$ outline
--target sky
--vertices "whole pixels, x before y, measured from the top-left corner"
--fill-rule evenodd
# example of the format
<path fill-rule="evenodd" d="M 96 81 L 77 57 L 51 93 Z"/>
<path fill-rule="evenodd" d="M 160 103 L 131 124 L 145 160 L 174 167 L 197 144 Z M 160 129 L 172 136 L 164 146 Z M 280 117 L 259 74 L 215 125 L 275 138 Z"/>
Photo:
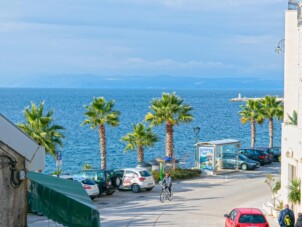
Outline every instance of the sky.
<path fill-rule="evenodd" d="M 115 80 L 121 77 L 135 76 L 145 78 L 162 75 L 168 75 L 181 77 L 212 78 L 238 77 L 283 80 L 283 54 L 278 55 L 274 51 L 278 43 L 284 36 L 284 13 L 287 8 L 287 0 L 221 0 L 217 1 L 207 0 L 52 0 L 44 1 L 32 0 L 20 1 L 0 0 L 0 87 L 10 83 L 13 79 L 34 76 L 38 78 L 46 78 L 52 76 L 96 75 L 109 80 Z"/>

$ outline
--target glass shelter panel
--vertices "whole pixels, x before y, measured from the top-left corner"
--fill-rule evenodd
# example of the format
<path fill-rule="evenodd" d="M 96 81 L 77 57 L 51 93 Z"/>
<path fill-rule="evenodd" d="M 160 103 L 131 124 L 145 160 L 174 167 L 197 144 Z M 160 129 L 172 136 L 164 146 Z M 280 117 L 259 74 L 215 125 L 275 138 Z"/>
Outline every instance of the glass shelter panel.
<path fill-rule="evenodd" d="M 224 144 L 226 145 L 222 145 L 216 146 L 215 158 L 216 162 L 215 161 L 216 167 L 215 165 L 215 170 L 230 169 L 236 169 L 238 166 L 238 152 L 236 144 Z"/>

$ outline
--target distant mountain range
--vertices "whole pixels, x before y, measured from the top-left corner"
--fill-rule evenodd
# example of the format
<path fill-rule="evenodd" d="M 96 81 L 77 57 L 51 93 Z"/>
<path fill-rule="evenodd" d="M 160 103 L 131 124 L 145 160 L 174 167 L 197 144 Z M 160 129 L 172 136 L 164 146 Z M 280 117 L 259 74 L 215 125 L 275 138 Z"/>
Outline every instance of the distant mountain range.
<path fill-rule="evenodd" d="M 273 90 L 277 89 L 282 90 L 283 88 L 283 80 L 258 79 L 256 78 L 205 78 L 191 77 L 169 76 L 165 75 L 159 76 L 114 76 L 110 77 L 93 75 L 86 74 L 88 75 L 81 75 L 43 76 L 35 76 L 6 79 L 6 82 L 0 82 L 0 87 L 34 88 L 100 88 L 131 89 L 203 89 L 201 90 L 210 89 L 228 90 L 239 89 Z"/>

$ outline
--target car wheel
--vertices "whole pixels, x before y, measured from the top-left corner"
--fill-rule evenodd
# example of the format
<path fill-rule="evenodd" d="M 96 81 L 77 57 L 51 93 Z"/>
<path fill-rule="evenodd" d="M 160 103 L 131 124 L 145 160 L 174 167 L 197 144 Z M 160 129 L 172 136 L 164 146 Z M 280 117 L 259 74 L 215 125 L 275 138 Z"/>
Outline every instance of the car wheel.
<path fill-rule="evenodd" d="M 131 187 L 132 191 L 135 193 L 136 193 L 140 192 L 140 188 L 138 184 L 133 184 Z"/>
<path fill-rule="evenodd" d="M 151 188 L 147 188 L 146 191 L 150 191 L 154 188 L 153 187 Z"/>
<path fill-rule="evenodd" d="M 110 191 L 112 192 L 106 192 L 106 195 L 110 196 L 110 195 L 114 194 L 115 191 Z"/>
<path fill-rule="evenodd" d="M 247 170 L 247 165 L 246 164 L 242 164 L 241 167 L 242 170 Z"/>

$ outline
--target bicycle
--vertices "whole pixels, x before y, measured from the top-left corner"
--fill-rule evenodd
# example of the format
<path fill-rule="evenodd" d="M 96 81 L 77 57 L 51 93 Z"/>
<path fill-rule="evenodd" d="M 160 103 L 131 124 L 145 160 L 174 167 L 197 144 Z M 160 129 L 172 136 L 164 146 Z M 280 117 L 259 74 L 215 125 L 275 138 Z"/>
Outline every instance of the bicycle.
<path fill-rule="evenodd" d="M 159 183 L 161 184 L 162 188 L 160 196 L 160 200 L 163 204 L 165 200 L 167 200 L 171 201 L 173 196 L 172 188 L 171 190 L 171 194 L 168 189 L 168 187 L 166 190 L 165 185 L 162 184 L 162 182 Z"/>

